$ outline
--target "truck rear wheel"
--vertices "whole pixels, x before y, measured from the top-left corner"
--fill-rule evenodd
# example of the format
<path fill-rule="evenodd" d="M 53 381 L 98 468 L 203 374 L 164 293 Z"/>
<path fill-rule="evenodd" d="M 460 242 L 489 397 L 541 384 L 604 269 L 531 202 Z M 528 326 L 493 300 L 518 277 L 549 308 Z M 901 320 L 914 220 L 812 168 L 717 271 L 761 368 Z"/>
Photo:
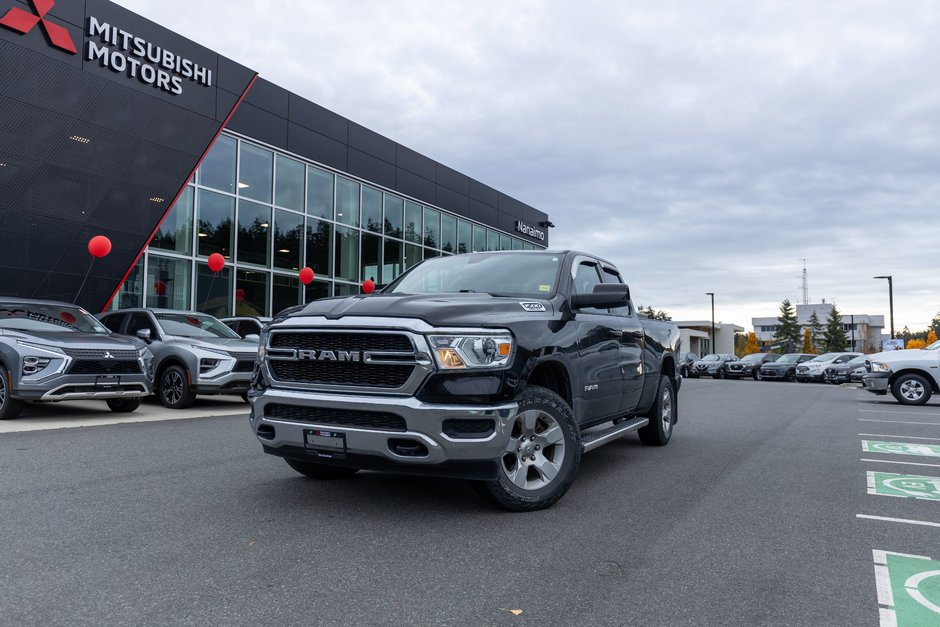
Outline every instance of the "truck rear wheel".
<path fill-rule="evenodd" d="M 286 463 L 293 469 L 299 473 L 308 477 L 319 479 L 338 479 L 351 476 L 358 472 L 358 468 L 338 466 L 301 461 L 285 458 Z"/>
<path fill-rule="evenodd" d="M 671 380 L 665 376 L 661 376 L 655 402 L 646 415 L 650 423 L 637 431 L 642 443 L 648 445 L 662 446 L 668 443 L 671 436 L 677 413 L 677 408 L 674 388 Z"/>
<path fill-rule="evenodd" d="M 891 386 L 891 390 L 897 401 L 902 404 L 909 405 L 923 405 L 930 399 L 932 392 L 930 383 L 922 376 L 915 374 L 906 374 L 897 378 Z"/>
<path fill-rule="evenodd" d="M 531 385 L 524 393 L 515 422 L 512 426 L 509 440 L 499 463 L 500 468 L 497 480 L 474 483 L 476 489 L 510 511 L 532 511 L 547 508 L 559 500 L 569 488 L 574 479 L 580 462 L 581 452 L 580 434 L 570 407 L 558 394 L 546 388 Z"/>
<path fill-rule="evenodd" d="M 23 406 L 23 402 L 12 397 L 12 391 L 9 386 L 10 378 L 6 369 L 1 363 L 0 366 L 0 420 L 17 418 Z"/>

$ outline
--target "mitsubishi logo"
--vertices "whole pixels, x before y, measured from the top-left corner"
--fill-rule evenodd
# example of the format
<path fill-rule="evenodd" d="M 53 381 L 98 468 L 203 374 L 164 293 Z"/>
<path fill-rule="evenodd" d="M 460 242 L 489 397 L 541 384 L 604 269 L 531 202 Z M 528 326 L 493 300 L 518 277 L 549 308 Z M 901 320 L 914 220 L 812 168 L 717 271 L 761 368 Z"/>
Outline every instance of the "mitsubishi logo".
<path fill-rule="evenodd" d="M 108 359 L 112 359 L 114 358 L 112 354 L 108 351 L 105 351 L 104 358 Z"/>
<path fill-rule="evenodd" d="M 30 13 L 15 7 L 10 9 L 0 20 L 1 25 L 24 34 L 29 33 L 37 24 L 41 24 L 43 29 L 53 46 L 60 48 L 73 54 L 78 53 L 66 29 L 45 19 L 46 15 L 55 4 L 55 0 L 30 0 L 36 13 Z"/>

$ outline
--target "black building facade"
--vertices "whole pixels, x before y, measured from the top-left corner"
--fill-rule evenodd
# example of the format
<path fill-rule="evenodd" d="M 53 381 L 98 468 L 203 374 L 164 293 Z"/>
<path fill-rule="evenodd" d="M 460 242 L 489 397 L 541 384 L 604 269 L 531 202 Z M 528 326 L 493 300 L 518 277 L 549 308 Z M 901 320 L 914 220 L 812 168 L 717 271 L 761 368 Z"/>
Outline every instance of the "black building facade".
<path fill-rule="evenodd" d="M 87 270 L 92 269 L 77 301 L 93 312 L 109 307 L 141 305 L 199 309 L 219 315 L 239 314 L 269 315 L 282 307 L 329 295 L 356 293 L 362 281 L 387 282 L 425 257 L 482 250 L 540 248 L 548 245 L 548 215 L 257 76 L 255 72 L 105 0 L 10 0 L 0 13 L 0 295 L 74 300 Z M 93 262 L 86 245 L 94 235 L 106 235 L 114 245 L 110 254 Z M 216 251 L 227 260 L 222 272 L 212 273 L 205 260 Z M 304 266 L 314 269 L 315 281 L 301 286 L 297 271 Z"/>

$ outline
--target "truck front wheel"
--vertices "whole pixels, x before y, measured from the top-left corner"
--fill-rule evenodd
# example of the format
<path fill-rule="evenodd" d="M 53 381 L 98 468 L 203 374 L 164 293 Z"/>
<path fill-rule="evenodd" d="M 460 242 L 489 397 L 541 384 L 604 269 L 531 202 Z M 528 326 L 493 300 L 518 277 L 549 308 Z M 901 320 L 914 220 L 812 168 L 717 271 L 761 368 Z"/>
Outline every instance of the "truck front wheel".
<path fill-rule="evenodd" d="M 563 496 L 573 481 L 579 465 L 581 454 L 580 433 L 576 425 L 571 408 L 558 394 L 546 388 L 532 385 L 527 388 L 519 405 L 519 409 L 505 451 L 500 459 L 498 477 L 495 481 L 476 482 L 474 487 L 503 507 L 513 511 L 532 511 L 549 507 Z"/>
<path fill-rule="evenodd" d="M 655 402 L 646 415 L 649 420 L 648 425 L 638 430 L 638 434 L 642 443 L 648 445 L 662 446 L 668 443 L 671 436 L 677 413 L 677 409 L 674 388 L 671 380 L 665 376 L 661 376 Z"/>
<path fill-rule="evenodd" d="M 308 477 L 319 479 L 338 479 L 348 477 L 358 472 L 359 469 L 350 467 L 334 466 L 285 458 L 286 463 L 293 469 L 299 473 Z"/>
<path fill-rule="evenodd" d="M 932 390 L 928 381 L 922 376 L 915 374 L 906 374 L 897 378 L 891 386 L 891 391 L 899 403 L 907 405 L 923 405 L 929 400 L 932 394 Z"/>

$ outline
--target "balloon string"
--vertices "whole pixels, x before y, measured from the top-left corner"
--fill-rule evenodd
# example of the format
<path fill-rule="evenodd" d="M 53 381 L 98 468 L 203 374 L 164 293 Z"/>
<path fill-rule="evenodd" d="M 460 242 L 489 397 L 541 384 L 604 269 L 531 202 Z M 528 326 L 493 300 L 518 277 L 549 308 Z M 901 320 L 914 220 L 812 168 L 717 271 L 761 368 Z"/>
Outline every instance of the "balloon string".
<path fill-rule="evenodd" d="M 80 287 L 75 296 L 72 304 L 75 305 L 80 294 L 83 288 L 91 269 L 92 269 L 95 259 L 94 255 L 87 270 Z"/>
<path fill-rule="evenodd" d="M 210 298 L 213 285 L 218 272 L 214 271 L 211 279 L 210 284 L 205 300 L 203 310 L 204 313 L 208 313 L 206 311 L 208 304 L 209 297 Z"/>

